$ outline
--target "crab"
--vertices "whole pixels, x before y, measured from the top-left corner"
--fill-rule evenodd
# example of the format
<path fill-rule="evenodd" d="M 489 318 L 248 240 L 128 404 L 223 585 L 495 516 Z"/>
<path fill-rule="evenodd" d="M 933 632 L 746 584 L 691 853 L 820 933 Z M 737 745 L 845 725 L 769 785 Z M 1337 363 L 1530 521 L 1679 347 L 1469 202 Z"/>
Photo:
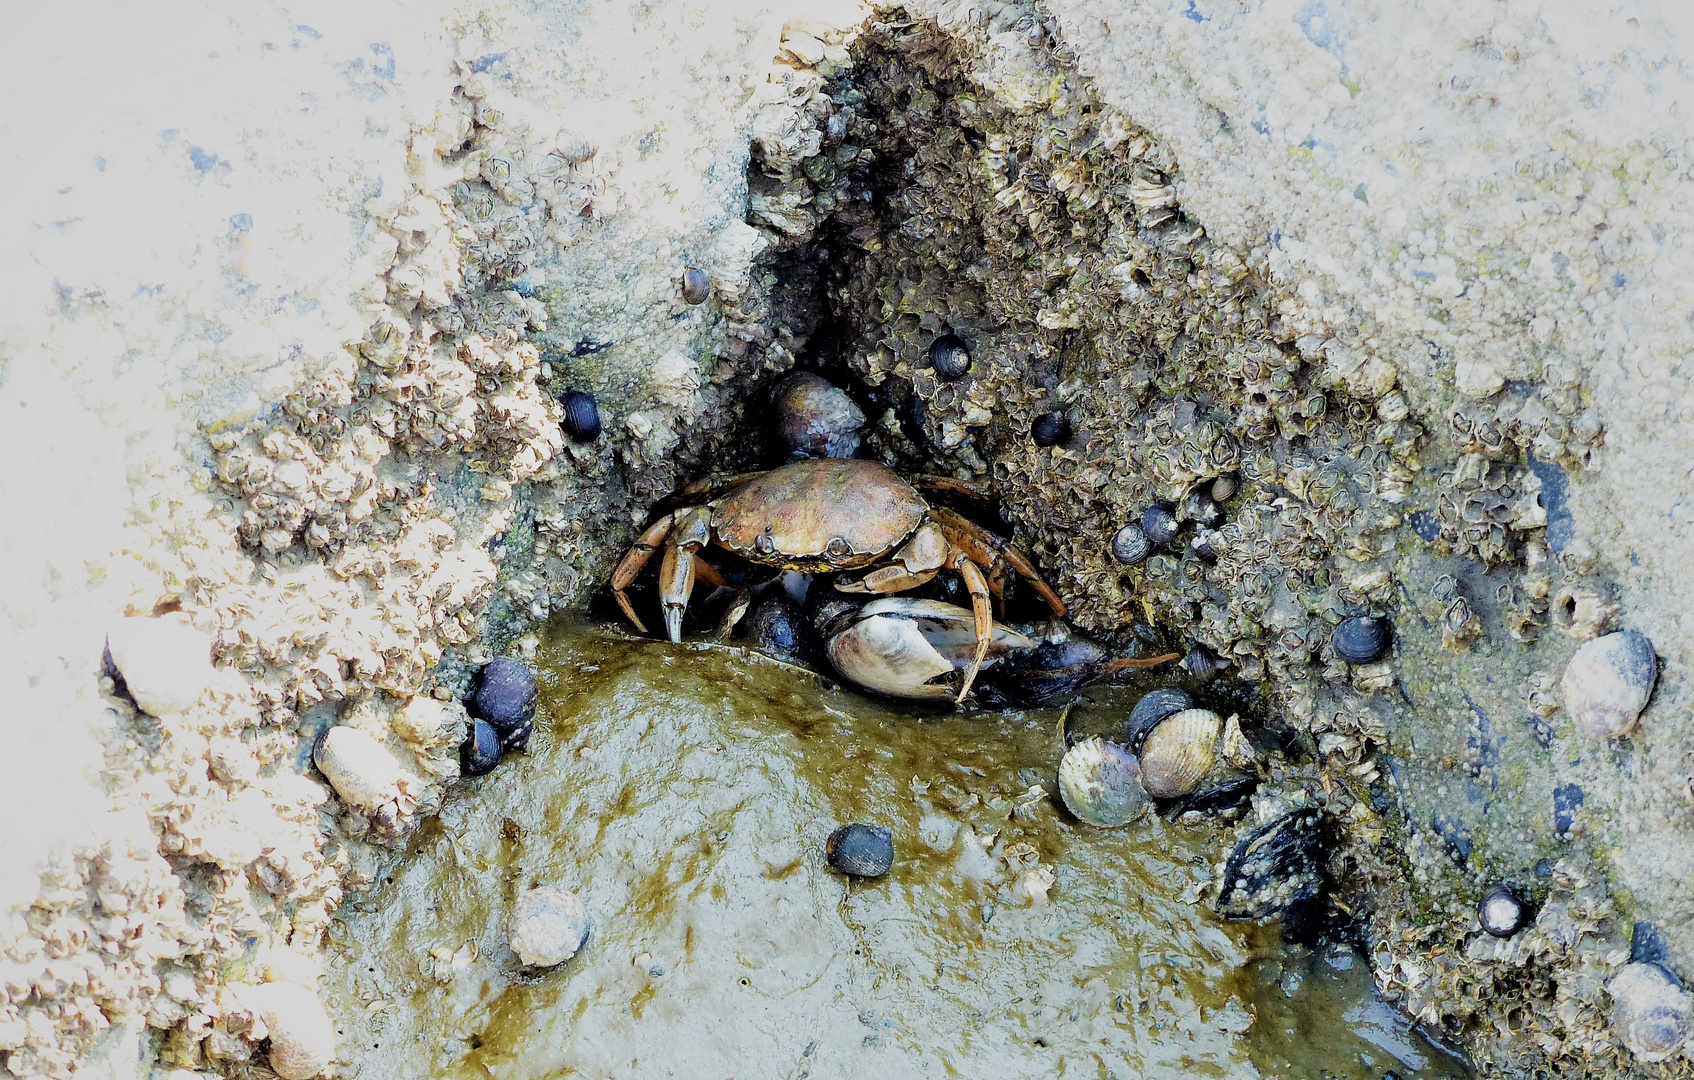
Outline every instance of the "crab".
<path fill-rule="evenodd" d="M 864 573 L 837 581 L 835 588 L 846 593 L 893 594 L 923 585 L 945 568 L 957 572 L 971 598 L 976 650 L 955 700 L 962 702 L 971 689 L 994 635 L 991 599 L 1002 602 L 1009 573 L 1019 574 L 1060 618 L 1067 608 L 1023 552 L 954 511 L 927 503 L 917 487 L 986 498 L 988 493 L 974 485 L 944 477 L 920 477 L 915 486 L 877 462 L 854 459 L 798 460 L 778 468 L 694 485 L 660 506 L 683 504 L 662 514 L 643 531 L 615 569 L 609 588 L 636 629 L 647 632 L 625 591 L 656 552 L 664 550 L 659 579 L 660 599 L 669 638 L 680 642 L 683 617 L 696 577 L 721 584 L 722 578 L 700 555 L 709 544 L 724 548 L 758 565 L 810 573 Z"/>

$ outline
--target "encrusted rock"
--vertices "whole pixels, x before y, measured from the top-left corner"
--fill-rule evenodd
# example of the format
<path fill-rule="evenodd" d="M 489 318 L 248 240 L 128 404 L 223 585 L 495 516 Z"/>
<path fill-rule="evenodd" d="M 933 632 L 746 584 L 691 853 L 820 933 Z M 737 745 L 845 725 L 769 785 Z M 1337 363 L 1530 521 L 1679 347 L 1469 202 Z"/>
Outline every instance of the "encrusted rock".
<path fill-rule="evenodd" d="M 192 627 L 169 619 L 126 618 L 111 628 L 107 636 L 107 647 L 113 662 L 138 706 L 150 715 L 162 717 L 182 712 L 195 704 L 215 674 L 210 661 L 212 643 L 207 636 Z"/>
<path fill-rule="evenodd" d="M 349 727 L 332 727 L 321 736 L 314 752 L 314 762 L 339 796 L 350 805 L 362 810 L 372 810 L 401 798 L 407 774 L 397 759 L 377 740 L 363 731 Z"/>
<path fill-rule="evenodd" d="M 576 894 L 563 885 L 538 886 L 519 897 L 513 906 L 507 925 L 509 943 L 514 954 L 525 967 L 551 967 L 563 963 L 579 951 L 587 937 L 590 926 L 585 908 Z"/>
<path fill-rule="evenodd" d="M 269 1061 L 271 1069 L 284 1080 L 308 1080 L 321 1074 L 332 1062 L 335 1052 L 335 1029 L 316 993 L 303 986 L 289 982 L 269 982 L 253 988 L 246 995 L 250 1005 L 264 1022 L 270 1040 Z"/>

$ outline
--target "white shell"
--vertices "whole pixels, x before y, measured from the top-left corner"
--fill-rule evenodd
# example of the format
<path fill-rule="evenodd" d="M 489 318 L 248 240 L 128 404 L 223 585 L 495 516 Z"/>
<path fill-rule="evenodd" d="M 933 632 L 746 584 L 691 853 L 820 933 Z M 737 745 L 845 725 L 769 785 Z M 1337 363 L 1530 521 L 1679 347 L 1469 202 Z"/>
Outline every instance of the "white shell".
<path fill-rule="evenodd" d="M 561 129 L 553 141 L 553 152 L 569 165 L 579 165 L 593 157 L 595 152 L 593 144 L 585 137 L 569 129 Z"/>
<path fill-rule="evenodd" d="M 517 898 L 508 920 L 508 938 L 513 952 L 523 965 L 531 967 L 553 967 L 576 955 L 588 935 L 589 923 L 585 908 L 574 892 L 562 886 L 539 886 Z"/>
<path fill-rule="evenodd" d="M 1067 750 L 1059 766 L 1058 781 L 1061 797 L 1067 808 L 1079 819 L 1089 824 L 1106 828 L 1122 826 L 1142 816 L 1149 806 L 1148 794 L 1142 786 L 1139 767 L 1134 756 L 1124 748 L 1096 737 L 1080 741 Z"/>
<path fill-rule="evenodd" d="M 264 1021 L 270 1040 L 269 1060 L 271 1069 L 284 1080 L 308 1080 L 319 1075 L 330 1065 L 335 1053 L 335 1032 L 329 1016 L 315 993 L 300 984 L 285 982 L 270 982 L 252 988 L 244 996 L 248 1004 Z"/>
<path fill-rule="evenodd" d="M 1567 667 L 1563 680 L 1564 705 L 1580 732 L 1592 738 L 1604 738 L 1623 734 L 1633 728 L 1650 697 L 1656 678 L 1656 654 L 1649 640 L 1639 632 L 1626 630 L 1596 638 L 1579 648 Z"/>
<path fill-rule="evenodd" d="M 1650 1063 L 1667 1059 L 1684 1046 L 1694 1022 L 1694 998 L 1676 986 L 1673 980 L 1656 963 L 1629 963 L 1608 982 L 1606 989 L 1613 999 L 1612 1022 L 1621 1040 L 1639 1060 Z"/>
<path fill-rule="evenodd" d="M 350 805 L 363 810 L 371 810 L 398 798 L 402 781 L 407 775 L 396 758 L 377 740 L 361 730 L 344 726 L 330 728 L 321 738 L 314 752 L 315 763 L 339 796 Z"/>
<path fill-rule="evenodd" d="M 969 666 L 975 655 L 975 616 L 967 609 L 937 601 L 891 597 L 872 601 L 859 610 L 857 622 L 829 638 L 826 648 L 830 661 L 843 677 L 863 687 L 890 696 L 912 699 L 952 697 L 956 689 L 946 677 Z M 985 666 L 1010 650 L 1033 647 L 1033 640 L 995 623 Z"/>
<path fill-rule="evenodd" d="M 1216 761 L 1219 737 L 1224 722 L 1214 711 L 1196 708 L 1181 711 L 1165 718 L 1149 733 L 1141 748 L 1142 780 L 1149 794 L 1161 799 L 1182 797 L 1192 793 L 1211 771 Z"/>
<path fill-rule="evenodd" d="M 212 645 L 209 637 L 192 627 L 170 620 L 147 618 L 125 618 L 108 632 L 106 646 L 130 693 L 142 710 L 158 718 L 182 712 L 195 704 L 215 674 L 210 661 Z"/>

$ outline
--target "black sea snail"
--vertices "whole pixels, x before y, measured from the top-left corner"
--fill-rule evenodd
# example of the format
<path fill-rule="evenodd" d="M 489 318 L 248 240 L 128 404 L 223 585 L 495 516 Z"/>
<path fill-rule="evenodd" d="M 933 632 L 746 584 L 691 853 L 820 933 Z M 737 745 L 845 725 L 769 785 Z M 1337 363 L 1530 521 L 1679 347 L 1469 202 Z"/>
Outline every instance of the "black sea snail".
<path fill-rule="evenodd" d="M 473 720 L 471 731 L 461 749 L 461 774 L 465 776 L 480 776 L 489 773 L 500 763 L 503 754 L 499 735 L 487 720 Z"/>
<path fill-rule="evenodd" d="M 703 304 L 710 296 L 710 278 L 704 271 L 695 267 L 686 267 L 682 273 L 680 281 L 681 295 L 685 302 L 691 305 Z"/>
<path fill-rule="evenodd" d="M 1359 616 L 1342 620 L 1332 633 L 1331 644 L 1336 656 L 1350 664 L 1365 664 L 1375 662 L 1388 653 L 1392 640 L 1392 625 L 1388 619 L 1374 616 Z"/>
<path fill-rule="evenodd" d="M 930 344 L 929 355 L 932 368 L 938 377 L 949 380 L 958 379 L 970 370 L 972 360 L 965 342 L 956 335 L 949 333 L 938 337 Z"/>
<path fill-rule="evenodd" d="M 1156 504 L 1147 509 L 1142 515 L 1141 528 L 1147 540 L 1153 545 L 1162 546 L 1170 544 L 1177 536 L 1180 530 L 1180 525 L 1170 508 L 1161 504 Z"/>
<path fill-rule="evenodd" d="M 500 735 L 503 746 L 508 749 L 522 749 L 527 743 L 537 703 L 537 687 L 535 674 L 526 664 L 508 657 L 497 657 L 483 668 L 479 674 L 467 710 L 476 718 L 487 721 Z"/>
<path fill-rule="evenodd" d="M 1484 892 L 1478 906 L 1478 920 L 1483 930 L 1493 936 L 1502 938 L 1511 936 L 1523 927 L 1526 920 L 1526 910 L 1524 904 L 1509 886 L 1497 885 Z"/>
<path fill-rule="evenodd" d="M 562 425 L 566 434 L 575 442 L 581 443 L 592 442 L 601 434 L 602 424 L 595 398 L 590 394 L 580 391 L 569 391 L 561 400 L 563 419 Z"/>
<path fill-rule="evenodd" d="M 894 855 L 891 832 L 883 827 L 854 823 L 839 827 L 827 837 L 825 847 L 827 860 L 830 866 L 840 872 L 854 877 L 873 878 L 885 874 L 891 867 Z"/>
<path fill-rule="evenodd" d="M 1070 434 L 1070 422 L 1063 411 L 1053 410 L 1042 414 L 1036 418 L 1031 427 L 1031 439 L 1038 447 L 1051 447 L 1066 441 Z"/>

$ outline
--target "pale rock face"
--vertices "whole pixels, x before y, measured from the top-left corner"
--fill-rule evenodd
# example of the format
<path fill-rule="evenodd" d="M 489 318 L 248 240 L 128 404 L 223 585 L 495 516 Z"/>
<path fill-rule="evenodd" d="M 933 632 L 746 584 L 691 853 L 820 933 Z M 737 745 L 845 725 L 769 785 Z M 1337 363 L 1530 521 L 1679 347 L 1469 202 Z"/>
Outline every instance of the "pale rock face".
<path fill-rule="evenodd" d="M 586 939 L 589 927 L 586 911 L 575 893 L 561 886 L 542 886 L 531 890 L 516 901 L 508 922 L 508 936 L 513 953 L 525 967 L 552 967 L 564 962 L 576 954 Z"/>
<path fill-rule="evenodd" d="M 122 675 L 130 693 L 143 711 L 159 718 L 184 711 L 195 704 L 215 674 L 210 661 L 212 643 L 207 636 L 192 627 L 172 621 L 152 618 L 126 618 L 108 631 L 107 645 L 114 664 Z"/>
<path fill-rule="evenodd" d="M 350 805 L 363 810 L 370 810 L 399 799 L 406 774 L 399 762 L 381 743 L 365 732 L 350 727 L 335 727 L 325 732 L 314 753 L 315 763 L 341 798 Z"/>
<path fill-rule="evenodd" d="M 321 1074 L 333 1060 L 335 1049 L 335 1034 L 332 1022 L 316 994 L 302 985 L 286 982 L 271 982 L 255 987 L 248 995 L 249 1001 L 264 1021 L 270 1037 L 269 1061 L 272 1070 L 284 1080 L 308 1080 Z"/>

